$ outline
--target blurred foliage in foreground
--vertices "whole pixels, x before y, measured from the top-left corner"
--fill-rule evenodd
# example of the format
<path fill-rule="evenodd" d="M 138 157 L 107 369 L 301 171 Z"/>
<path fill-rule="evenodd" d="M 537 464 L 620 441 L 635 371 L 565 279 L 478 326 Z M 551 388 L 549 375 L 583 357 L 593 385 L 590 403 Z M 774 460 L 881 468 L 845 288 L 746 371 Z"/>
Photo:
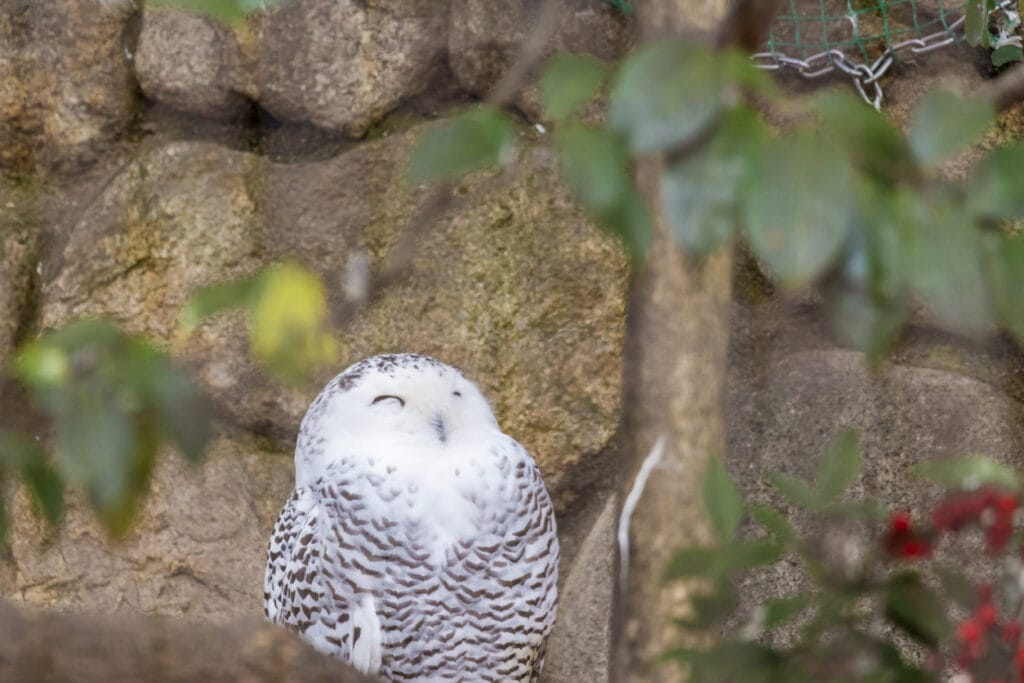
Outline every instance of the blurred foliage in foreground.
<path fill-rule="evenodd" d="M 1017 680 L 1024 671 L 1022 534 L 1016 515 L 1021 503 L 1018 473 L 992 460 L 977 456 L 927 462 L 919 468 L 920 474 L 946 488 L 926 522 L 914 523 L 908 510 L 888 513 L 880 503 L 866 499 L 845 500 L 842 493 L 859 478 L 861 455 L 853 432 L 841 432 L 821 461 L 813 483 L 777 472 L 767 476 L 786 507 L 744 503 L 720 461 L 713 458 L 703 480 L 703 503 L 718 538 L 716 544 L 677 551 L 667 571 L 668 580 L 698 581 L 691 614 L 681 625 L 702 632 L 728 626 L 727 635 L 711 647 L 676 649 L 665 656 L 689 664 L 693 683 L 751 682 L 808 683 L 815 681 L 928 682 L 944 680 L 951 667 L 974 683 Z M 737 580 L 782 563 L 800 568 L 806 578 L 797 592 L 753 605 L 739 602 Z M 970 559 L 986 556 L 997 571 L 995 576 L 968 576 L 965 571 Z M 752 522 L 747 534 L 738 533 L 745 518 Z M 945 559 L 934 559 L 940 548 Z"/>
<path fill-rule="evenodd" d="M 639 265 L 653 236 L 653 219 L 635 184 L 632 163 L 658 154 L 667 159 L 660 176 L 660 210 L 673 237 L 698 259 L 740 239 L 783 288 L 822 287 L 836 333 L 847 343 L 879 358 L 898 334 L 913 301 L 921 302 L 949 327 L 974 334 L 997 323 L 1024 339 L 1024 240 L 999 227 L 1004 221 L 1024 218 L 1024 144 L 1017 143 L 987 152 L 964 182 L 951 181 L 940 172 L 994 123 L 994 112 L 987 103 L 940 90 L 928 94 L 918 106 L 906 135 L 850 92 L 826 91 L 801 99 L 777 91 L 770 78 L 739 53 L 717 52 L 682 43 L 658 43 L 642 49 L 615 69 L 587 55 L 555 55 L 541 77 L 541 91 L 566 182 L 599 225 L 620 237 Z M 511 158 L 508 114 L 480 106 L 425 133 L 413 157 L 410 181 L 445 179 Z M 573 117 L 607 85 L 607 126 L 597 126 Z M 792 122 L 779 133 L 763 120 L 764 111 Z"/>

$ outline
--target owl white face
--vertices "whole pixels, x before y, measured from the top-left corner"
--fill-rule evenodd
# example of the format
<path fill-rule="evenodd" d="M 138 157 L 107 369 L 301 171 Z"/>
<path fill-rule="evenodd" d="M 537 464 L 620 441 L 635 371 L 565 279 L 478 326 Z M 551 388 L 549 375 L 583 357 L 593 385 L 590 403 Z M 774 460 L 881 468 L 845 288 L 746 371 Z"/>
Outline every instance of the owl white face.
<path fill-rule="evenodd" d="M 350 367 L 329 383 L 310 408 L 303 422 L 296 453 L 297 474 L 303 479 L 302 470 L 309 470 L 307 476 L 317 476 L 332 460 L 333 454 L 355 450 L 370 452 L 384 459 L 391 453 L 420 453 L 426 458 L 445 452 L 458 453 L 462 446 L 500 431 L 491 409 L 479 389 L 459 371 L 432 358 L 410 354 L 371 357 Z M 314 433 L 324 435 L 315 443 L 303 436 Z"/>

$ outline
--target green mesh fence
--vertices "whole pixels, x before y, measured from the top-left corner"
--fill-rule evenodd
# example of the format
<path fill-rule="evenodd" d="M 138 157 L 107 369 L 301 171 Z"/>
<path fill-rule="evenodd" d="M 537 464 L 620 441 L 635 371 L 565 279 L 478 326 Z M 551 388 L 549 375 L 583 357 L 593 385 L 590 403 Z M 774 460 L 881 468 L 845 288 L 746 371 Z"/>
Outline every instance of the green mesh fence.
<path fill-rule="evenodd" d="M 935 0 L 788 0 L 774 22 L 766 47 L 771 54 L 801 58 L 834 49 L 840 50 L 850 58 L 870 62 L 886 51 L 905 41 L 951 30 L 951 25 L 965 15 L 966 2 Z"/>

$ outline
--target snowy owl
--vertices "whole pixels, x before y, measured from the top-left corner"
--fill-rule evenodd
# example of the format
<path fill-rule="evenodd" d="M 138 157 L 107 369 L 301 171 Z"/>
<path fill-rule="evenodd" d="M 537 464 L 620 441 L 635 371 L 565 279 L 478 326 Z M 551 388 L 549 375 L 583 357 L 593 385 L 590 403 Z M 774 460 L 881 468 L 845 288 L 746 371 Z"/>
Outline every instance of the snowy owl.
<path fill-rule="evenodd" d="M 265 617 L 298 632 L 318 650 L 342 658 L 361 671 L 391 681 L 536 681 L 542 663 L 545 644 L 556 616 L 558 547 L 552 504 L 534 460 L 520 444 L 502 432 L 482 392 L 458 370 L 425 355 L 377 355 L 351 366 L 328 383 L 303 418 L 295 452 L 296 487 L 280 515 L 270 540 L 264 587 Z"/>

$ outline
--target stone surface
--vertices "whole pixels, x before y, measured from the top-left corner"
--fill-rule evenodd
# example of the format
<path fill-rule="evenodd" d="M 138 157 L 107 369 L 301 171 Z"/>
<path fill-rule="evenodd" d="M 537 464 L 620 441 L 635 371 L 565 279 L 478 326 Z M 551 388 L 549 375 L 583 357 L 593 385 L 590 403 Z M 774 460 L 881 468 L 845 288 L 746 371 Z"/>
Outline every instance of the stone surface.
<path fill-rule="evenodd" d="M 616 523 L 618 509 L 616 497 L 607 494 L 598 517 L 585 537 L 568 567 L 563 563 L 563 578 L 559 590 L 558 618 L 548 643 L 548 651 L 543 671 L 543 680 L 547 683 L 575 683 L 581 681 L 592 683 L 607 683 L 609 677 L 612 611 L 615 591 Z"/>
<path fill-rule="evenodd" d="M 149 98 L 178 110 L 214 119 L 234 120 L 246 112 L 249 103 L 241 93 L 251 89 L 249 64 L 234 33 L 229 29 L 210 19 L 183 11 L 155 9 L 144 12 L 135 57 L 135 70 L 142 92 Z"/>
<path fill-rule="evenodd" d="M 260 103 L 272 116 L 289 121 L 303 122 L 356 137 L 362 136 L 370 126 L 403 101 L 426 88 L 444 56 L 447 3 L 434 0 L 382 0 L 370 3 L 353 0 L 298 0 L 255 16 L 251 23 L 256 60 L 256 94 Z"/>
<path fill-rule="evenodd" d="M 474 0 L 452 0 L 451 5 L 448 52 L 449 63 L 458 81 L 466 90 L 480 97 L 485 97 L 516 60 L 525 37 L 541 29 L 536 24 L 540 7 L 544 4 L 527 0 L 510 0 L 506 2 L 481 2 Z M 556 26 L 542 56 L 546 56 L 558 51 L 587 52 L 605 60 L 613 60 L 623 56 L 631 43 L 632 28 L 630 18 L 607 4 L 585 0 L 567 0 L 558 3 Z M 517 106 L 534 119 L 542 118 L 537 88 L 529 81 L 516 99 Z"/>
<path fill-rule="evenodd" d="M 869 368 L 863 354 L 834 347 L 821 312 L 802 306 L 797 314 L 769 300 L 753 315 L 746 306 L 736 305 L 726 404 L 728 431 L 728 467 L 747 497 L 792 511 L 764 477 L 772 470 L 812 480 L 827 446 L 840 430 L 850 426 L 858 431 L 863 455 L 863 474 L 847 493 L 852 499 L 875 498 L 891 510 L 909 509 L 915 517 L 925 516 L 940 490 L 917 477 L 914 466 L 928 460 L 971 453 L 985 454 L 1024 469 L 1024 407 L 1019 401 L 1021 362 L 1019 350 L 1004 342 L 965 341 L 928 328 L 909 330 L 891 363 L 876 371 Z M 799 528 L 819 539 L 824 552 L 838 567 L 851 569 L 876 546 L 878 530 L 858 525 L 825 526 L 798 513 L 793 518 Z M 809 587 L 797 559 L 786 559 L 765 570 L 747 576 L 739 583 L 743 604 L 750 607 L 773 597 L 792 595 Z M 992 566 L 985 555 L 947 548 L 941 556 L 979 578 L 990 573 Z M 781 630 L 782 638 L 793 636 L 793 627 Z M 751 534 L 761 531 L 751 524 Z"/>
<path fill-rule="evenodd" d="M 627 265 L 615 241 L 595 231 L 559 183 L 555 161 L 524 139 L 526 152 L 509 184 L 493 190 L 480 178 L 460 188 L 461 207 L 438 219 L 418 243 L 409 278 L 385 291 L 366 312 L 349 322 L 341 338 L 344 364 L 378 352 L 415 351 L 436 356 L 464 370 L 487 394 L 504 429 L 523 443 L 538 459 L 549 485 L 557 486 L 563 473 L 582 458 L 602 450 L 618 424 Z M 379 266 L 414 212 L 415 196 L 397 190 L 416 130 L 367 144 L 329 161 L 269 167 L 266 186 L 267 244 L 282 256 L 291 254 L 323 272 L 330 291 L 340 294 L 347 257 L 357 248 L 367 251 L 372 270 Z M 299 414 L 272 416 L 281 425 L 296 425 Z"/>
<path fill-rule="evenodd" d="M 25 320 L 30 299 L 33 289 L 33 276 L 37 255 L 37 233 L 35 229 L 35 219 L 22 193 L 0 181 L 0 369 L 11 356 L 16 342 L 16 336 Z"/>
<path fill-rule="evenodd" d="M 326 369 L 310 386 L 288 389 L 270 380 L 249 360 L 244 327 L 238 316 L 221 317 L 199 329 L 184 349 L 205 387 L 235 424 L 273 439 L 278 448 L 291 449 L 301 416 L 323 382 L 347 364 L 377 352 L 414 351 L 435 355 L 463 369 L 487 393 L 503 426 L 534 453 L 553 487 L 567 469 L 605 447 L 618 424 L 627 263 L 615 241 L 595 231 L 558 183 L 554 161 L 528 144 L 524 165 L 509 187 L 492 190 L 479 179 L 462 188 L 464 207 L 441 220 L 420 241 L 407 280 L 387 290 L 341 331 L 339 367 Z M 85 315 L 107 315 L 135 331 L 169 345 L 187 294 L 198 286 L 248 272 L 271 260 L 295 257 L 323 273 L 330 292 L 338 293 L 347 260 L 356 249 L 368 252 L 371 268 L 378 266 L 415 210 L 417 196 L 401 190 L 401 173 L 417 130 L 365 144 L 325 162 L 274 164 L 205 143 L 174 143 L 149 151 L 127 166 L 72 227 L 61 258 L 48 265 L 42 292 L 41 325 L 48 328 Z"/>
<path fill-rule="evenodd" d="M 190 617 L 221 622 L 240 616 L 260 617 L 262 606 L 262 582 L 267 540 L 279 510 L 292 490 L 292 458 L 224 439 L 214 442 L 205 463 L 195 468 L 171 453 L 162 453 L 137 525 L 125 540 L 116 544 L 105 534 L 81 496 L 71 496 L 65 522 L 55 531 L 38 520 L 23 493 L 15 498 L 10 548 L 16 578 L 7 598 L 28 605 L 103 612 L 119 610 Z"/>
<path fill-rule="evenodd" d="M 78 171 L 103 153 L 103 146 L 120 136 L 129 125 L 134 109 L 132 80 L 124 38 L 132 15 L 130 3 L 100 3 L 93 0 L 58 0 L 44 3 L 21 0 L 0 0 L 0 141 L 0 168 L 24 174 L 43 169 Z"/>

